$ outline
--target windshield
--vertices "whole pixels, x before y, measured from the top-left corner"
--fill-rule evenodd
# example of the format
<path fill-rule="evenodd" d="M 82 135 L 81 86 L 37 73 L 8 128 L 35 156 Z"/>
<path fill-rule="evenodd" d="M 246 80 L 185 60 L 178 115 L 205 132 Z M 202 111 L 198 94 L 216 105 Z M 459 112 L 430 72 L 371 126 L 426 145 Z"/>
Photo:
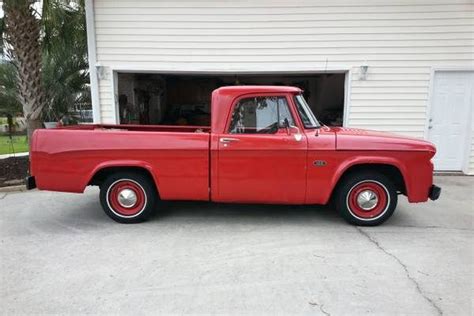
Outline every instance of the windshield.
<path fill-rule="evenodd" d="M 296 95 L 295 98 L 295 102 L 298 112 L 305 127 L 306 128 L 316 128 L 321 127 L 302 95 Z"/>

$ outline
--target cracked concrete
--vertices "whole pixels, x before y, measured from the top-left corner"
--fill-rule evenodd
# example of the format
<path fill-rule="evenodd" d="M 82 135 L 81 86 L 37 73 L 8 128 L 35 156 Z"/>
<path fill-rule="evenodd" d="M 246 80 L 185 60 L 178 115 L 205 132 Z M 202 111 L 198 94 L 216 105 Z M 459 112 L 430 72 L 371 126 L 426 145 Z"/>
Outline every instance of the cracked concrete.
<path fill-rule="evenodd" d="M 324 304 L 319 304 L 315 302 L 309 302 L 310 305 L 314 306 L 318 306 L 321 313 L 323 313 L 325 315 L 330 316 L 330 312 L 329 314 L 325 309 L 324 311 Z"/>
<path fill-rule="evenodd" d="M 205 203 L 166 203 L 160 213 L 149 222 L 138 225 L 120 225 L 108 219 L 101 211 L 96 188 L 88 189 L 84 195 L 34 191 L 9 194 L 0 199 L 0 314 L 176 314 L 229 314 L 410 315 L 467 315 L 472 314 L 473 234 L 473 177 L 437 177 L 436 182 L 444 188 L 440 201 L 421 204 L 408 204 L 403 196 L 395 215 L 384 226 L 359 228 L 347 225 L 330 208 L 307 206 L 217 205 Z"/>
<path fill-rule="evenodd" d="M 407 278 L 412 281 L 417 291 L 434 309 L 438 315 L 443 315 L 441 308 L 430 298 L 426 295 L 417 281 L 410 273 L 406 264 L 405 264 L 394 254 L 388 251 L 383 247 L 382 247 L 378 241 L 373 238 L 370 234 L 360 227 L 356 227 L 357 230 L 379 249 L 386 254 L 394 259 L 403 269 L 405 273 Z M 430 276 L 428 274 L 418 271 L 426 276 Z"/>

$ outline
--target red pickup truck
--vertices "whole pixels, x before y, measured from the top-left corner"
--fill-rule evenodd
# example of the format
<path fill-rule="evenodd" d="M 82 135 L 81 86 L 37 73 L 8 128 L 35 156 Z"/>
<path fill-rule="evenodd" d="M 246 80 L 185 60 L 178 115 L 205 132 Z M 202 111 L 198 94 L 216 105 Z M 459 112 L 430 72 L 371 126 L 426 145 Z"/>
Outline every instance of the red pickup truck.
<path fill-rule="evenodd" d="M 332 200 L 335 207 L 348 222 L 358 225 L 378 225 L 388 219 L 396 209 L 398 193 L 406 195 L 409 202 L 422 202 L 439 198 L 441 189 L 433 184 L 433 166 L 431 159 L 436 153 L 435 147 L 427 141 L 367 130 L 324 126 L 318 122 L 305 101 L 299 88 L 276 86 L 233 86 L 216 89 L 212 94 L 211 127 L 190 126 L 83 125 L 49 130 L 37 130 L 33 135 L 31 153 L 31 176 L 27 178 L 27 187 L 45 190 L 82 193 L 88 185 L 98 185 L 100 189 L 100 200 L 105 213 L 120 223 L 133 223 L 146 220 L 155 209 L 158 200 L 189 200 L 240 203 L 296 204 L 326 204 Z"/>

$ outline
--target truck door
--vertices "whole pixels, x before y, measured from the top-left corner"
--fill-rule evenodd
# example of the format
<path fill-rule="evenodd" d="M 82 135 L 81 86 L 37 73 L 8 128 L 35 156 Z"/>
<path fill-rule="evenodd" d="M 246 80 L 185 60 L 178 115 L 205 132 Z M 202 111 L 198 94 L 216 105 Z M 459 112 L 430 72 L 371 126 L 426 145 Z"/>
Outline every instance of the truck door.
<path fill-rule="evenodd" d="M 289 105 L 291 100 L 288 96 L 268 94 L 264 96 L 260 95 L 243 97 L 234 102 L 229 121 L 223 134 L 218 135 L 218 168 L 217 185 L 218 191 L 213 200 L 231 202 L 284 203 L 304 203 L 306 187 L 306 163 L 307 141 L 306 137 L 296 126 L 295 113 Z"/>

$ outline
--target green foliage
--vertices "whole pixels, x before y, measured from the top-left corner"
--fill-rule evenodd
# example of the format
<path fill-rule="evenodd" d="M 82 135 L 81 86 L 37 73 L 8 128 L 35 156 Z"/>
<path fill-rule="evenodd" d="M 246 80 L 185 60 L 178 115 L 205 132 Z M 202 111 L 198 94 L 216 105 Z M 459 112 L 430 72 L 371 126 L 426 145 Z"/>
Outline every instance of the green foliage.
<path fill-rule="evenodd" d="M 33 2 L 35 2 L 32 0 L 3 0 L 3 2 L 4 6 L 17 7 L 23 7 L 28 6 Z"/>
<path fill-rule="evenodd" d="M 0 115 L 6 115 L 8 114 L 13 116 L 21 112 L 22 108 L 18 98 L 16 86 L 16 69 L 12 63 L 8 62 L 2 62 L 0 65 Z"/>
<path fill-rule="evenodd" d="M 48 100 L 47 115 L 52 116 L 53 119 L 57 119 L 71 110 L 79 107 L 85 103 L 90 103 L 89 80 L 87 53 L 87 44 L 84 3 L 73 4 L 69 3 L 66 4 L 62 1 L 49 1 L 49 7 L 44 14 L 43 23 L 45 31 L 43 42 L 43 80 L 46 90 Z"/>
<path fill-rule="evenodd" d="M 84 0 L 69 1 L 63 0 L 43 0 L 42 12 L 36 13 L 41 19 L 42 36 L 41 40 L 42 56 L 42 65 L 41 69 L 42 79 L 42 84 L 46 93 L 47 103 L 42 115 L 43 119 L 55 121 L 60 119 L 62 115 L 79 108 L 90 107 L 89 74 L 88 69 L 86 28 Z M 6 108 L 18 110 L 19 105 L 16 84 L 16 74 L 12 63 L 0 64 L 0 109 Z M 4 1 L 3 5 L 21 5 L 34 2 L 30 0 L 11 0 Z M 3 18 L 0 22 L 0 30 L 3 35 Z M 2 35 L 2 52 L 5 44 Z"/>
<path fill-rule="evenodd" d="M 4 52 L 4 41 L 2 35 L 2 40 L 0 43 L 0 59 L 1 57 L 0 66 L 0 115 L 14 115 L 17 113 L 21 112 L 21 104 L 18 97 L 16 85 L 17 72 L 15 67 L 12 63 L 5 59 Z M 4 30 L 4 20 L 3 16 L 0 20 L 0 33 L 3 34 Z"/>
<path fill-rule="evenodd" d="M 9 136 L 6 136 L 0 135 L 0 155 L 5 154 L 12 154 L 13 152 L 17 153 L 24 152 L 28 152 L 28 142 L 26 136 L 12 136 L 11 140 Z M 13 150 L 12 148 L 13 145 Z"/>
<path fill-rule="evenodd" d="M 0 47 L 1 51 L 0 50 L 0 55 L 2 58 L 3 60 L 3 57 L 5 49 L 4 44 L 5 44 L 3 38 L 5 37 L 3 37 L 5 26 L 4 18 L 2 16 L 0 19 L 0 32 L 2 35 L 2 39 L 0 43 Z"/>

